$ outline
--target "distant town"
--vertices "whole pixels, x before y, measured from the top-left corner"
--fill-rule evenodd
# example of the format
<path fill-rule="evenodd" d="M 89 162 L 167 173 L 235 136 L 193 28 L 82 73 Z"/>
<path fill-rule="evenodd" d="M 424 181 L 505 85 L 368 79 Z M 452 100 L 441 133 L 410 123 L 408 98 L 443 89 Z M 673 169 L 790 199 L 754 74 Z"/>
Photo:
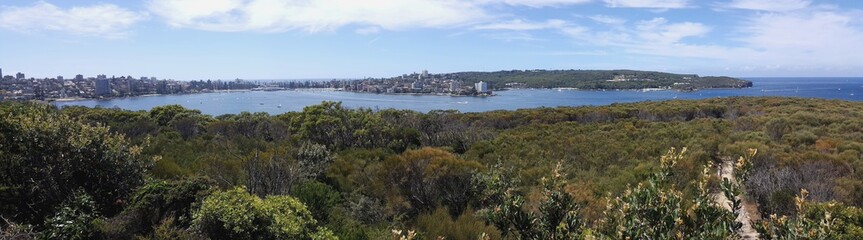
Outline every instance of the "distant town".
<path fill-rule="evenodd" d="M 77 73 L 72 79 L 61 76 L 50 78 L 27 78 L 25 73 L 18 72 L 14 75 L 3 75 L 0 68 L 0 100 L 34 100 L 55 101 L 108 98 L 163 94 L 182 94 L 227 91 L 275 91 L 293 89 L 326 88 L 354 92 L 400 94 L 423 94 L 469 96 L 489 96 L 494 95 L 488 83 L 482 81 L 471 84 L 464 84 L 460 81 L 449 78 L 447 74 L 433 75 L 424 70 L 420 73 L 407 74 L 392 78 L 315 81 L 249 81 L 240 79 L 228 80 L 207 80 L 181 81 L 170 79 L 160 79 L 156 77 L 109 76 L 102 74 L 90 78 Z"/>
<path fill-rule="evenodd" d="M 103 74 L 95 76 L 85 76 L 78 74 L 71 78 L 59 77 L 38 79 L 26 77 L 25 73 L 19 72 L 14 75 L 3 75 L 0 68 L 0 100 L 15 100 L 68 101 L 84 99 L 101 99 L 147 95 L 166 94 L 183 94 L 230 91 L 275 91 L 295 89 L 328 89 L 351 92 L 385 94 L 405 94 L 455 96 L 494 96 L 494 91 L 518 88 L 562 88 L 586 90 L 659 90 L 696 91 L 700 89 L 723 88 L 741 88 L 752 87 L 752 81 L 722 76 L 700 76 L 693 74 L 679 74 L 649 71 L 623 70 L 516 70 L 489 72 L 464 72 L 431 74 L 426 70 L 394 77 L 357 79 L 307 80 L 301 81 L 293 80 L 262 80 L 252 81 L 239 79 L 229 80 L 204 80 L 182 81 L 152 77 L 110 76 Z"/>

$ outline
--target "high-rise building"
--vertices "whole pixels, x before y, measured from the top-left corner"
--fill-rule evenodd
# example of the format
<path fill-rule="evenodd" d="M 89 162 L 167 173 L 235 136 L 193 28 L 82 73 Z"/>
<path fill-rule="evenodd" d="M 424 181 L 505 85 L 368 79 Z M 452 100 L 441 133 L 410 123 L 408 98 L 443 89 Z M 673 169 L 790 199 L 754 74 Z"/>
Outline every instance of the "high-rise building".
<path fill-rule="evenodd" d="M 20 72 L 19 71 L 16 75 L 16 79 L 20 80 L 25 79 L 25 74 Z"/>
<path fill-rule="evenodd" d="M 0 79 L 2 79 L 3 78 L 2 69 L 1 67 L 0 69 Z"/>
<path fill-rule="evenodd" d="M 106 96 L 111 94 L 111 89 L 109 80 L 103 78 L 101 79 L 97 79 L 95 82 L 95 94 L 99 96 Z"/>
<path fill-rule="evenodd" d="M 84 78 L 82 74 L 78 74 L 75 76 L 75 80 L 78 81 L 83 81 L 84 79 Z"/>
<path fill-rule="evenodd" d="M 107 76 L 103 74 L 99 74 L 98 76 L 97 74 L 97 79 L 107 79 Z"/>
<path fill-rule="evenodd" d="M 57 80 L 62 80 L 60 81 L 64 80 L 64 77 L 62 75 L 58 75 L 60 76 L 57 76 Z"/>
<path fill-rule="evenodd" d="M 488 88 L 488 84 L 482 81 L 479 82 L 475 84 L 475 88 L 477 92 L 478 93 L 487 93 L 489 92 Z"/>

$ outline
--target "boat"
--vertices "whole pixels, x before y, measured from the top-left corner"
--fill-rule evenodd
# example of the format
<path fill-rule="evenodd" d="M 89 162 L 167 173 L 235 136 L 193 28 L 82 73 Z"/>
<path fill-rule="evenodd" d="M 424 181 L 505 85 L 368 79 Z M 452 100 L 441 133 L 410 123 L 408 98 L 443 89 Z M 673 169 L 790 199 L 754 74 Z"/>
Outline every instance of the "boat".
<path fill-rule="evenodd" d="M 277 108 L 281 108 L 282 106 L 280 103 L 277 107 Z"/>

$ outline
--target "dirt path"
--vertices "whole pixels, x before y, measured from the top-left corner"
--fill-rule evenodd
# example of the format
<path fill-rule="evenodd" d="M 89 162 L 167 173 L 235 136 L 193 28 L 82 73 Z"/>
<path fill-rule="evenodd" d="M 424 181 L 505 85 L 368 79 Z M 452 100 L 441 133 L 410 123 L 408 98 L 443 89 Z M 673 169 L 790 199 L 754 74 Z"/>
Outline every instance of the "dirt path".
<path fill-rule="evenodd" d="M 743 225 L 738 233 L 742 239 L 759 239 L 759 235 L 756 230 L 752 227 L 751 222 L 750 212 L 758 212 L 754 205 L 744 203 L 744 210 L 737 216 L 736 221 L 742 223 Z M 731 181 L 735 181 L 733 171 L 734 171 L 733 158 L 725 158 L 717 171 L 718 176 L 723 179 L 728 179 Z M 714 201 L 722 207 L 729 211 L 732 211 L 731 202 L 722 192 L 714 194 Z M 742 199 L 744 196 L 737 196 L 738 199 Z"/>

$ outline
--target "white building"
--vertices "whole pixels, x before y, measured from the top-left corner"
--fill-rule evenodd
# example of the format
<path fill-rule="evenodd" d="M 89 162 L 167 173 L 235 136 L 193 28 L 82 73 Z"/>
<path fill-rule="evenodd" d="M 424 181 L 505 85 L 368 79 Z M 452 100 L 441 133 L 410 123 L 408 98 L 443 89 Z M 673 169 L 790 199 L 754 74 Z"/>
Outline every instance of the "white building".
<path fill-rule="evenodd" d="M 479 93 L 489 93 L 488 84 L 482 81 L 479 82 L 475 84 L 475 88 L 478 94 Z"/>

